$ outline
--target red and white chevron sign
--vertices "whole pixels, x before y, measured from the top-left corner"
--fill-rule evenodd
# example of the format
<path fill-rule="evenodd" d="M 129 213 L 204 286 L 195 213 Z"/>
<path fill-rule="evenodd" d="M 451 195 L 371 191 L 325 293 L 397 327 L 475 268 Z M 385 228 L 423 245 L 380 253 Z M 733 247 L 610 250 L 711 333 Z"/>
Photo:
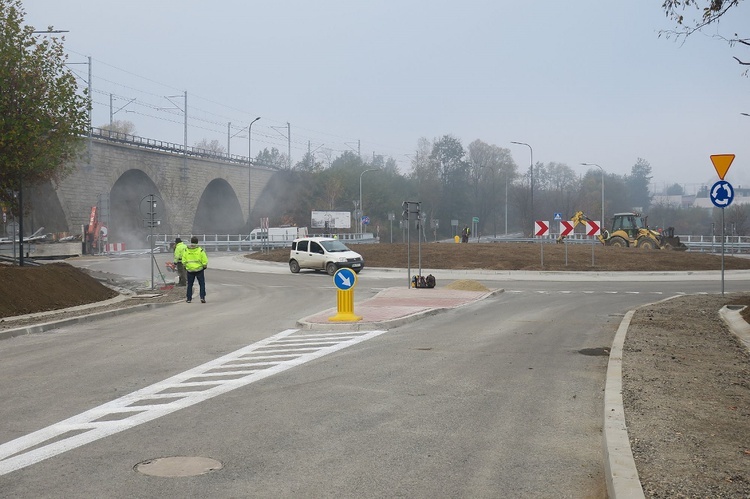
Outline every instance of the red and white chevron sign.
<path fill-rule="evenodd" d="M 600 231 L 600 221 L 586 221 L 587 228 L 586 235 L 589 236 L 596 236 Z"/>
<path fill-rule="evenodd" d="M 560 222 L 560 236 L 566 236 L 572 232 L 573 232 L 575 226 L 573 222 L 571 221 L 566 221 L 564 220 Z"/>
<path fill-rule="evenodd" d="M 534 234 L 536 236 L 543 236 L 548 234 L 549 230 L 549 221 L 535 221 Z"/>

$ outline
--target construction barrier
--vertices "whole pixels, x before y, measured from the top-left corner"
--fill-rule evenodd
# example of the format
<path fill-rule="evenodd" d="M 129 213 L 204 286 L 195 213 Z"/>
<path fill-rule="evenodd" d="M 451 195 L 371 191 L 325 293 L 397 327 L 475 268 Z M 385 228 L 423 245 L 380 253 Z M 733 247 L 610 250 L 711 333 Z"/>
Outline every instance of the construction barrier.
<path fill-rule="evenodd" d="M 107 253 L 120 252 L 125 251 L 126 248 L 125 243 L 109 243 L 105 245 L 105 252 Z"/>

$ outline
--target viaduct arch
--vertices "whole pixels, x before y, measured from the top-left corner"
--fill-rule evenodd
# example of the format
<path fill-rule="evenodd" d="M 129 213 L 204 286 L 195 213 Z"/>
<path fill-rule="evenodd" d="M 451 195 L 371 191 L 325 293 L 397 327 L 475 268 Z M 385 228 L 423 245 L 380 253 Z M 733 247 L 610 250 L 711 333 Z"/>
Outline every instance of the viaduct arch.
<path fill-rule="evenodd" d="M 248 167 L 247 158 L 217 154 L 190 148 L 186 151 L 182 146 L 94 129 L 95 133 L 78 159 L 69 166 L 72 172 L 58 183 L 52 181 L 25 191 L 25 198 L 30 198 L 31 212 L 24 217 L 27 235 L 42 227 L 48 232 L 64 232 L 81 235 L 83 227 L 88 224 L 92 206 L 97 206 L 102 221 L 108 228 L 109 242 L 124 242 L 128 248 L 145 247 L 150 229 L 146 226 L 147 212 L 141 206 L 141 201 L 152 193 L 157 197 L 156 217 L 161 223 L 153 232 L 172 234 L 231 233 L 246 233 L 257 224 L 249 219 L 258 199 L 277 170 L 255 165 Z"/>

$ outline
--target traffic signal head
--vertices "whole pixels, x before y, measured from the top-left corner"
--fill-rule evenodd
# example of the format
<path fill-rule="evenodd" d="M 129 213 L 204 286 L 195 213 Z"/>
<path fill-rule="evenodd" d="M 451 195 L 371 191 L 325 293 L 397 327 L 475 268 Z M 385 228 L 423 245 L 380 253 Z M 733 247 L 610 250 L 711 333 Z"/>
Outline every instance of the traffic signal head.
<path fill-rule="evenodd" d="M 402 204 L 402 210 L 403 208 L 402 215 L 402 219 L 404 220 L 408 220 L 409 218 L 409 203 L 405 200 Z"/>

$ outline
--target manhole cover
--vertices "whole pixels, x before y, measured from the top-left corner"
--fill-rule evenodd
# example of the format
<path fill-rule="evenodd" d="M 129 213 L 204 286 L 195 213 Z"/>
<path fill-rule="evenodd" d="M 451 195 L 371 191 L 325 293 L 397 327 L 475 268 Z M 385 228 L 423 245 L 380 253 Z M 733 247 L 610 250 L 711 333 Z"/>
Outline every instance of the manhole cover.
<path fill-rule="evenodd" d="M 175 456 L 160 458 L 150 459 L 137 464 L 134 468 L 135 471 L 151 476 L 168 477 L 184 477 L 201 475 L 213 471 L 221 469 L 223 467 L 222 463 L 214 459 L 203 457 Z"/>

